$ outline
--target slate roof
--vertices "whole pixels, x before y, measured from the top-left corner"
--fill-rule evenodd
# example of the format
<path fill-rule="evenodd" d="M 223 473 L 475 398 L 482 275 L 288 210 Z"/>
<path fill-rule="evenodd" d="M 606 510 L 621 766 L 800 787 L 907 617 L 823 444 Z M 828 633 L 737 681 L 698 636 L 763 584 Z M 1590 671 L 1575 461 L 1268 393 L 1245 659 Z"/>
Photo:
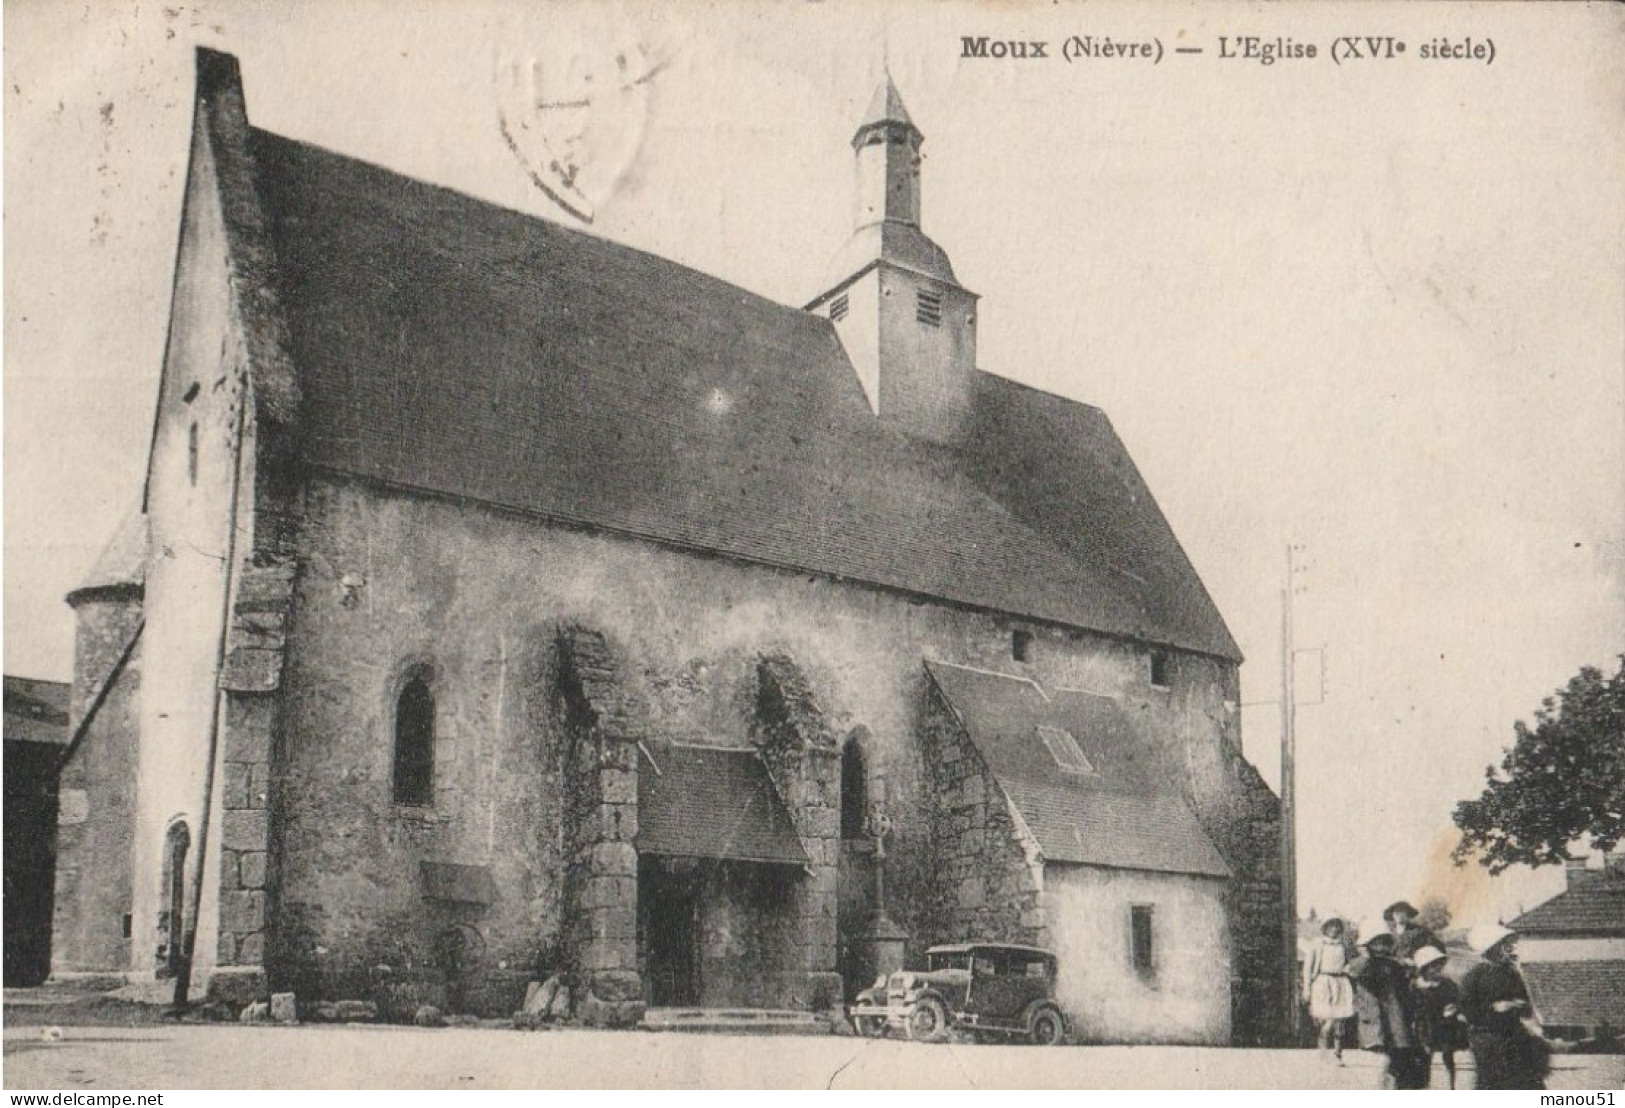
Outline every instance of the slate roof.
<path fill-rule="evenodd" d="M 1625 879 L 1598 874 L 1559 894 L 1513 920 L 1507 926 L 1529 937 L 1556 937 L 1582 935 L 1625 937 Z"/>
<path fill-rule="evenodd" d="M 1167 787 L 1155 761 L 1114 700 L 1068 689 L 1047 694 L 1034 683 L 1022 678 L 929 661 L 925 667 L 966 730 L 976 748 L 1037 839 L 1048 861 L 1227 877 L 1229 869 L 1182 798 Z M 1039 727 L 1056 727 L 1071 733 L 1094 772 L 1085 774 L 1063 773 L 1037 733 Z"/>
<path fill-rule="evenodd" d="M 858 228 L 825 267 L 824 292 L 807 305 L 810 310 L 847 286 L 881 260 L 943 282 L 958 286 L 958 281 L 946 251 L 913 224 L 886 218 Z"/>
<path fill-rule="evenodd" d="M 666 744 L 652 744 L 649 759 L 640 761 L 638 772 L 638 832 L 635 844 L 640 853 L 699 858 L 805 865 L 810 861 L 792 825 L 790 814 L 773 786 L 765 766 L 754 750 Z"/>
<path fill-rule="evenodd" d="M 70 686 L 66 683 L 5 675 L 4 680 L 4 739 L 9 742 L 20 741 L 57 745 L 68 743 L 69 737 Z"/>
<path fill-rule="evenodd" d="M 1524 962 L 1521 966 L 1535 1007 L 1543 1021 L 1548 1025 L 1593 1027 L 1608 1021 L 1618 1027 L 1625 1007 L 1625 960 L 1606 961 Z"/>
<path fill-rule="evenodd" d="M 149 549 L 149 529 L 147 516 L 138 510 L 126 515 L 82 581 L 68 596 L 69 604 L 95 592 L 144 586 L 146 563 Z"/>
<path fill-rule="evenodd" d="M 916 441 L 874 418 L 830 322 L 659 258 L 256 129 L 250 139 L 259 196 L 277 257 L 278 287 L 300 399 L 297 436 L 306 459 L 317 466 L 406 488 L 472 499 L 554 520 L 971 606 L 1240 660 L 1236 645 L 1105 417 L 1098 410 L 978 372 L 966 442 L 957 450 Z"/>
<path fill-rule="evenodd" d="M 913 127 L 913 122 L 888 71 L 872 96 L 858 128 L 858 134 L 875 125 L 890 122 L 901 123 Z"/>

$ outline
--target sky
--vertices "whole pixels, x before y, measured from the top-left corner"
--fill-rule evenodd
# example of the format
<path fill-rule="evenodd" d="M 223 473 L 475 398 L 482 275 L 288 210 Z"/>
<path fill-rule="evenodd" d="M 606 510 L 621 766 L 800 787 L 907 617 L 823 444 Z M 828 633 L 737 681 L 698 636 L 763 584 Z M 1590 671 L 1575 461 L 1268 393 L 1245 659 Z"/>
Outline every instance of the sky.
<path fill-rule="evenodd" d="M 1517 912 L 1561 887 L 1561 874 L 1517 872 L 1496 880 L 1448 865 L 1452 804 L 1476 793 L 1520 720 L 1578 670 L 1625 654 L 1625 264 L 1625 16 L 1613 5 L 881 5 L 364 3 L 58 4 L 24 0 L 5 6 L 4 281 L 4 672 L 65 680 L 71 671 L 72 619 L 63 600 L 139 496 L 162 354 L 189 130 L 195 45 L 237 54 L 253 124 L 565 223 L 671 258 L 789 304 L 809 300 L 852 225 L 851 132 L 885 67 L 924 134 L 923 223 L 980 301 L 979 366 L 1106 410 L 1242 647 L 1245 751 L 1272 784 L 1278 781 L 1281 597 L 1287 545 L 1296 544 L 1298 686 L 1299 904 L 1363 917 L 1395 899 L 1445 895 L 1462 922 Z M 1072 34 L 1162 44 L 1161 63 L 1058 57 Z M 1315 44 L 1318 56 L 1266 64 L 1219 57 L 1219 36 Z M 1343 34 L 1399 37 L 1409 52 L 1384 62 L 1334 64 L 1328 49 Z M 964 35 L 1051 43 L 1047 59 L 962 57 Z M 1494 43 L 1494 62 L 1421 60 L 1432 37 Z M 568 184 L 547 169 L 554 160 L 579 166 Z"/>

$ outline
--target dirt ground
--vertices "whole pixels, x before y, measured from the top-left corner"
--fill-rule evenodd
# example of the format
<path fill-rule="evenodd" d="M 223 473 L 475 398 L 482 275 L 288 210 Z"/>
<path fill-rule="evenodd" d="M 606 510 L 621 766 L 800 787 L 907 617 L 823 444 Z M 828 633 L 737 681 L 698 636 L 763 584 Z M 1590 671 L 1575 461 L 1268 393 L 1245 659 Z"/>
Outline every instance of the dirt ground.
<path fill-rule="evenodd" d="M 386 1026 L 258 1026 L 179 1024 L 163 1020 L 121 1025 L 106 1011 L 107 1021 L 53 1026 L 8 1019 L 4 1032 L 4 1083 L 7 1090 L 395 1088 L 424 1089 L 601 1088 L 968 1088 L 1371 1089 L 1378 1083 L 1379 1060 L 1356 1052 L 1341 1066 L 1319 1060 L 1313 1051 L 1274 1051 L 1173 1047 L 936 1045 L 827 1036 L 788 1037 L 562 1030 L 527 1032 L 465 1028 L 432 1029 Z M 1556 1058 L 1551 1088 L 1577 1090 L 1618 1089 L 1625 1085 L 1625 1058 L 1569 1055 Z M 1471 1059 L 1463 1057 L 1463 1086 L 1471 1086 Z"/>

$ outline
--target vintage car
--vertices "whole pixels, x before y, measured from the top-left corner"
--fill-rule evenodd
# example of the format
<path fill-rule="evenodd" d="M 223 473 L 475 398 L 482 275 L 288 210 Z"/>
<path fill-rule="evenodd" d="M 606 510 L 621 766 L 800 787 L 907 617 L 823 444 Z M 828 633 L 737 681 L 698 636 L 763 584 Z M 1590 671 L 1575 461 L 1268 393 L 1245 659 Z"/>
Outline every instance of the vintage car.
<path fill-rule="evenodd" d="M 1023 1039 L 1041 1045 L 1060 1044 L 1066 1037 L 1066 1020 L 1055 1001 L 1056 955 L 1038 948 L 1000 943 L 960 943 L 935 946 L 928 951 L 925 971 L 900 971 L 881 978 L 859 995 L 848 1013 L 858 1034 L 875 1037 L 895 1032 L 920 1041 L 940 1041 L 956 1029 L 969 1032 L 978 1039 Z"/>

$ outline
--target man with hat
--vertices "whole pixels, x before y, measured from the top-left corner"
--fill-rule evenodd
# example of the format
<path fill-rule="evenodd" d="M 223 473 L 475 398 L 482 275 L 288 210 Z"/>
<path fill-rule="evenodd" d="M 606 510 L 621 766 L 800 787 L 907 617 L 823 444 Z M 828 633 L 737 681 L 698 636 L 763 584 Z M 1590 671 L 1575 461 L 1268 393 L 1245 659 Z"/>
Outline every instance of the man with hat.
<path fill-rule="evenodd" d="M 1468 973 L 1461 984 L 1460 1008 L 1469 1025 L 1469 1041 L 1476 1065 L 1476 1089 L 1543 1089 L 1549 1066 L 1550 1047 L 1538 1029 L 1527 986 L 1516 962 L 1517 933 L 1498 924 L 1484 924 L 1470 930 L 1468 943 L 1485 959 Z"/>
<path fill-rule="evenodd" d="M 1383 918 L 1396 940 L 1395 957 L 1409 967 L 1414 967 L 1416 952 L 1424 947 L 1442 948 L 1442 943 L 1432 931 L 1418 923 L 1419 911 L 1407 901 L 1402 900 L 1390 905 L 1383 913 Z"/>

